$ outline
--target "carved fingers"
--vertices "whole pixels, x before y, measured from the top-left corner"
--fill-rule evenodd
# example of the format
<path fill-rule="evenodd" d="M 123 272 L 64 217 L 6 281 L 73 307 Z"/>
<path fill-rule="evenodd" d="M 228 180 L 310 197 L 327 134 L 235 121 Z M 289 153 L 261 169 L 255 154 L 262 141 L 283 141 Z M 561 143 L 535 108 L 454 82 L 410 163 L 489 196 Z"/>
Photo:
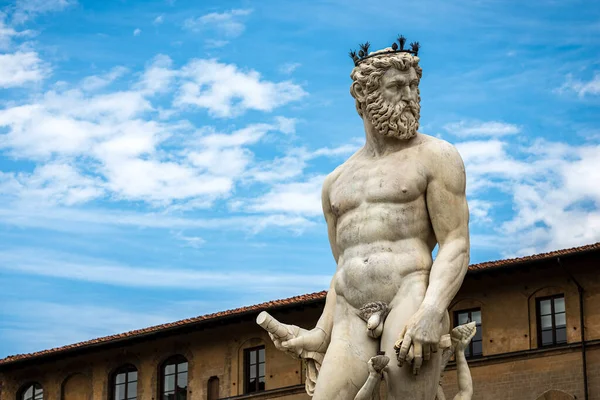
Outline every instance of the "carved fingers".
<path fill-rule="evenodd" d="M 396 342 L 394 347 L 397 356 L 398 366 L 402 366 L 406 363 L 412 363 L 413 374 L 417 375 L 420 371 L 424 361 L 429 361 L 431 358 L 431 354 L 437 352 L 439 349 L 439 343 L 432 343 L 416 338 L 409 334 L 405 328 L 400 340 Z"/>

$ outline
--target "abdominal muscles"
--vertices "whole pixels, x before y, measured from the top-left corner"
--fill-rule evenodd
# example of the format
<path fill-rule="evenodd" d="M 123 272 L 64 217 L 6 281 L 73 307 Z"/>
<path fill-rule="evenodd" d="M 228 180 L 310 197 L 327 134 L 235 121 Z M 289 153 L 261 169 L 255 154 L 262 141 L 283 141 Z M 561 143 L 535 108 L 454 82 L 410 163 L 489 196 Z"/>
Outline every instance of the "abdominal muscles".
<path fill-rule="evenodd" d="M 350 305 L 359 308 L 368 302 L 383 301 L 390 304 L 399 291 L 410 292 L 417 296 L 424 295 L 432 262 L 431 252 L 435 244 L 435 240 L 424 203 L 418 201 L 407 204 L 370 204 L 361 206 L 344 214 L 337 222 L 337 244 L 341 251 L 335 281 L 336 294 L 343 296 Z"/>

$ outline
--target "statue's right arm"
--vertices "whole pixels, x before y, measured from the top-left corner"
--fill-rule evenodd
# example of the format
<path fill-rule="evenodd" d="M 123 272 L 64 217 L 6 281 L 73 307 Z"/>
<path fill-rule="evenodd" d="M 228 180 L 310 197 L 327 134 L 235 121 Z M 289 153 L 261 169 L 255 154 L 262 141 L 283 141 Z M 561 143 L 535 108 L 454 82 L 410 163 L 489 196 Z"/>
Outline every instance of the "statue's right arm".
<path fill-rule="evenodd" d="M 336 218 L 332 210 L 330 200 L 330 191 L 331 185 L 337 175 L 335 171 L 325 179 L 322 190 L 322 206 L 325 219 L 327 224 L 328 236 L 331 250 L 337 266 L 340 253 L 337 245 L 336 236 L 336 227 L 337 223 Z M 322 314 L 317 324 L 317 328 L 322 329 L 330 338 L 333 326 L 333 319 L 336 301 L 335 280 L 335 275 L 334 273 L 328 292 L 324 309 Z"/>
<path fill-rule="evenodd" d="M 459 392 L 454 398 L 454 400 L 471 400 L 473 393 L 473 388 L 472 379 L 465 355 L 464 349 L 455 352 L 457 371 L 457 376 Z"/>

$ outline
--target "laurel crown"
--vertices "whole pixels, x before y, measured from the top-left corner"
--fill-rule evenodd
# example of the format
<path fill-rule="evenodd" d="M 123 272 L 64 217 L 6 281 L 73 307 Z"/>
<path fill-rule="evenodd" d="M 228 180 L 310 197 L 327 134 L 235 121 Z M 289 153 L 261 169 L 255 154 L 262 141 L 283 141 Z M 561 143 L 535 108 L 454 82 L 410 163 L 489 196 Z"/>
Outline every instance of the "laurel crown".
<path fill-rule="evenodd" d="M 363 44 L 360 44 L 360 49 L 357 54 L 356 50 L 350 50 L 349 55 L 353 60 L 356 67 L 363 61 L 369 58 L 377 56 L 398 53 L 409 53 L 417 57 L 420 47 L 419 42 L 414 42 L 410 43 L 410 49 L 405 49 L 406 39 L 403 35 L 399 35 L 396 42 L 391 45 L 392 50 L 379 52 L 369 55 L 370 44 L 368 41 Z"/>

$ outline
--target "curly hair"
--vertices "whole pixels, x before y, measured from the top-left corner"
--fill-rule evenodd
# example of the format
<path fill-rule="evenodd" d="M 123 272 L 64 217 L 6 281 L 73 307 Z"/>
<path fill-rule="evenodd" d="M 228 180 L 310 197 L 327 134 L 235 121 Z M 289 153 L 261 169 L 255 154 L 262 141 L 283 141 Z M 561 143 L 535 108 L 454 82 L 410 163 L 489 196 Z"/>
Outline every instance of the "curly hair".
<path fill-rule="evenodd" d="M 413 67 L 420 81 L 422 74 L 422 69 L 418 64 L 419 58 L 409 53 L 393 53 L 395 54 L 379 57 L 373 57 L 363 61 L 353 69 L 350 75 L 353 81 L 350 90 L 351 95 L 353 96 L 358 114 L 363 117 L 364 108 L 365 104 L 360 101 L 359 97 L 355 91 L 355 81 L 361 87 L 364 97 L 364 103 L 368 104 L 377 97 L 377 92 L 380 88 L 380 81 L 385 72 L 392 67 L 402 71 L 406 71 Z M 391 48 L 386 48 L 371 54 L 382 52 L 392 51 Z"/>

